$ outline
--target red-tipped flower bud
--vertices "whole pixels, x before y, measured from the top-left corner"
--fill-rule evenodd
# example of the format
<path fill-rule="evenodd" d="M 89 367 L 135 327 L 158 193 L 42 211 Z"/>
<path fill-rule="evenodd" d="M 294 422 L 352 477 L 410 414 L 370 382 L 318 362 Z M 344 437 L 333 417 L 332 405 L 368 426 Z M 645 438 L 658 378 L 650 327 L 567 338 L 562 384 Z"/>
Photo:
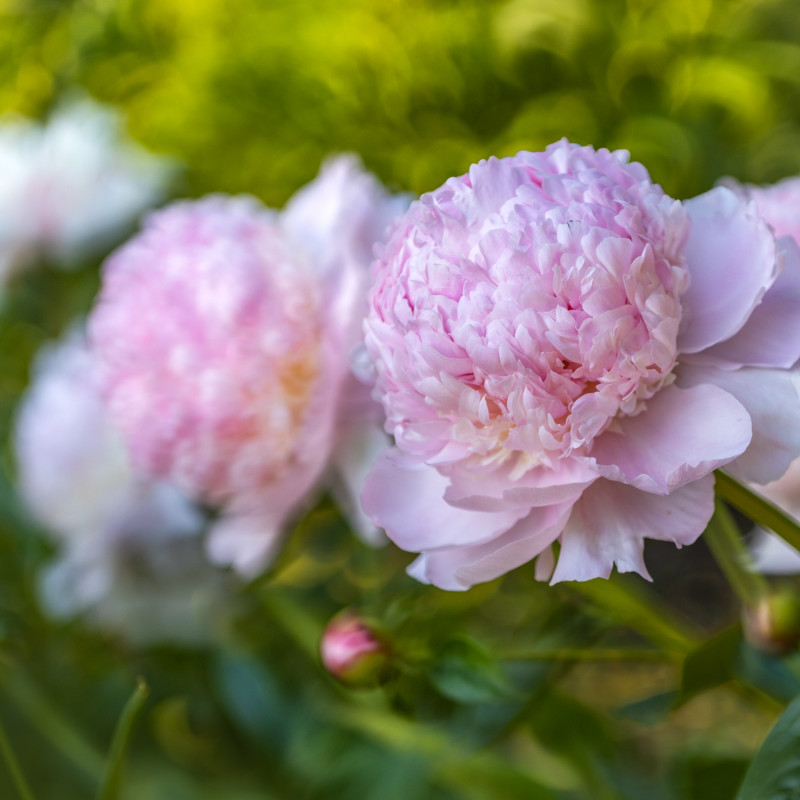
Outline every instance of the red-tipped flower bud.
<path fill-rule="evenodd" d="M 331 620 L 323 634 L 320 645 L 320 653 L 323 666 L 332 675 L 346 685 L 364 687 L 379 684 L 385 676 L 388 665 L 387 651 L 384 644 L 373 628 L 362 618 L 350 610 L 345 610 Z"/>

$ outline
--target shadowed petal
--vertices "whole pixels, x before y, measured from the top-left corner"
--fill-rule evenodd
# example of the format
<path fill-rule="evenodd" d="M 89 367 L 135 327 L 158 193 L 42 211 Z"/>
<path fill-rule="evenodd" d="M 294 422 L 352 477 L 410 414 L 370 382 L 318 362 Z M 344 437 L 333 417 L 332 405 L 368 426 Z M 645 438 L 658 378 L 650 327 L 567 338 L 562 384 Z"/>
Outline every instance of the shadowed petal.
<path fill-rule="evenodd" d="M 708 475 L 665 496 L 642 492 L 632 487 L 607 481 L 599 481 L 589 488 L 575 506 L 561 536 L 561 550 L 551 584 L 566 580 L 588 580 L 599 577 L 608 578 L 615 564 L 618 572 L 636 572 L 650 579 L 643 558 L 644 538 L 672 541 L 679 546 L 692 544 L 704 530 L 714 511 L 714 476 Z"/>

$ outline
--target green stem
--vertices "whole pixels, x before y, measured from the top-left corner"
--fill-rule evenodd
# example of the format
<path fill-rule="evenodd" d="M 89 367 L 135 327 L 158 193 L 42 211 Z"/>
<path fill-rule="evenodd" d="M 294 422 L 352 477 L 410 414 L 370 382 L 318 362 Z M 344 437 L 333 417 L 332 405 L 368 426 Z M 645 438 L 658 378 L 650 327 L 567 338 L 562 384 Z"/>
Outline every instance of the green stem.
<path fill-rule="evenodd" d="M 2 725 L 0 725 L 0 752 L 10 774 L 13 783 L 21 800 L 34 800 L 33 794 L 26 780 L 8 739 Z"/>
<path fill-rule="evenodd" d="M 581 582 L 572 582 L 566 585 L 569 591 L 588 597 L 596 607 L 604 609 L 612 619 L 637 631 L 666 652 L 688 653 L 696 647 L 700 640 L 699 636 L 680 621 L 673 618 L 661 600 L 651 592 L 643 581 L 624 575 L 617 575 L 611 580 L 596 580 Z"/>
<path fill-rule="evenodd" d="M 763 577 L 750 567 L 750 556 L 742 540 L 734 520 L 724 502 L 716 497 L 714 515 L 703 537 L 732 588 L 745 606 L 754 606 L 766 592 L 767 584 Z"/>
<path fill-rule="evenodd" d="M 149 694 L 149 690 L 145 682 L 140 679 L 135 690 L 126 704 L 121 715 L 113 736 L 103 781 L 97 796 L 99 800 L 118 800 L 121 786 L 123 764 L 135 722 L 146 701 Z"/>
<path fill-rule="evenodd" d="M 755 522 L 771 530 L 796 549 L 800 550 L 800 525 L 791 517 L 762 497 L 737 481 L 726 473 L 718 470 L 715 474 L 716 479 L 715 490 L 717 496 L 737 509 Z"/>
<path fill-rule="evenodd" d="M 659 651 L 650 649 L 632 649 L 618 648 L 584 649 L 559 648 L 550 650 L 544 649 L 536 649 L 502 652 L 497 656 L 503 661 L 525 661 L 529 660 L 556 661 L 579 661 L 583 662 L 600 661 L 630 661 L 659 662 L 679 660 L 683 657 L 681 653 Z"/>

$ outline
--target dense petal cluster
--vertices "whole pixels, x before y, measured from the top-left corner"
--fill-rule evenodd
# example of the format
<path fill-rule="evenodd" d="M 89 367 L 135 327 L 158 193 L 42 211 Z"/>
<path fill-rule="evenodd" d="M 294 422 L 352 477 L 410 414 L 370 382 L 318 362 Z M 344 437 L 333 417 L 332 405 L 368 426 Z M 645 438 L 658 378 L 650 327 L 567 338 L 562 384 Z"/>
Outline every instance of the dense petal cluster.
<path fill-rule="evenodd" d="M 224 608 L 221 576 L 204 561 L 200 535 L 205 521 L 199 510 L 171 484 L 148 479 L 132 467 L 121 438 L 105 414 L 96 365 L 81 333 L 75 330 L 59 345 L 50 347 L 37 360 L 33 383 L 23 400 L 14 431 L 20 492 L 32 514 L 54 535 L 60 547 L 57 559 L 45 569 L 40 585 L 45 611 L 58 618 L 81 614 L 101 628 L 113 630 L 138 644 L 160 640 L 196 641 L 209 635 L 215 615 Z"/>
<path fill-rule="evenodd" d="M 381 257 L 366 324 L 366 346 L 375 364 L 376 387 L 397 445 L 377 461 L 362 495 L 366 510 L 402 548 L 422 553 L 410 570 L 417 578 L 450 589 L 463 589 L 538 557 L 537 574 L 559 580 L 607 576 L 613 567 L 647 574 L 641 554 L 644 536 L 688 544 L 702 532 L 713 510 L 713 469 L 726 464 L 739 477 L 763 482 L 777 478 L 800 450 L 800 436 L 779 431 L 780 414 L 800 419 L 797 391 L 788 369 L 800 356 L 800 258 L 792 240 L 777 241 L 751 205 L 722 188 L 683 204 L 666 196 L 641 165 L 627 162 L 627 153 L 600 151 L 562 141 L 541 152 L 485 161 L 422 198 L 396 224 Z M 553 572 L 553 543 L 560 543 L 558 564 Z"/>
<path fill-rule="evenodd" d="M 0 274 L 6 275 L 39 254 L 67 266 L 86 255 L 111 245 L 143 210 L 162 200 L 174 168 L 164 159 L 153 156 L 124 137 L 120 119 L 113 111 L 87 100 L 60 107 L 44 126 L 25 119 L 9 117 L 0 123 L 0 231 Z"/>
<path fill-rule="evenodd" d="M 136 464 L 151 474 L 169 478 L 193 496 L 224 511 L 211 533 L 210 552 L 216 561 L 235 564 L 242 573 L 255 574 L 267 561 L 284 520 L 318 483 L 337 443 L 337 422 L 346 409 L 350 377 L 349 360 L 364 310 L 370 248 L 395 211 L 395 203 L 352 157 L 334 161 L 278 215 L 251 198 L 214 196 L 195 202 L 181 202 L 149 217 L 142 232 L 114 254 L 105 265 L 103 289 L 90 323 L 93 342 L 105 366 L 106 393 L 111 413 L 128 443 Z M 363 470 L 362 459 L 387 443 L 374 415 L 360 421 L 339 444 L 342 459 L 352 462 L 348 476 Z"/>

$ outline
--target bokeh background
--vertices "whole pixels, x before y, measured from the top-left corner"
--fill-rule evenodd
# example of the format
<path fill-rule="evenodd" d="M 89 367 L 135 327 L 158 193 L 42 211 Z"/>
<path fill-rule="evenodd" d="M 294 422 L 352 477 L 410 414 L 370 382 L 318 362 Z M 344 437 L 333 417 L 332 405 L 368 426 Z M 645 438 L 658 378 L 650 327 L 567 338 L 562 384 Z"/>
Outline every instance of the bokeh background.
<path fill-rule="evenodd" d="M 741 641 L 736 603 L 702 544 L 679 553 L 651 542 L 647 553 L 655 585 L 634 580 L 551 587 L 536 585 L 527 570 L 456 596 L 415 584 L 402 573 L 408 557 L 391 547 L 376 552 L 357 542 L 332 504 L 324 497 L 292 533 L 274 569 L 249 586 L 230 580 L 225 612 L 201 644 L 135 646 L 111 629 L 99 630 L 80 619 L 56 623 L 41 613 L 36 578 L 55 548 L 14 494 L 15 466 L 8 435 L 37 350 L 89 310 L 99 282 L 100 256 L 67 273 L 42 262 L 15 277 L 5 291 L 0 317 L 0 422 L 3 438 L 0 496 L 0 719 L 39 800 L 94 797 L 114 725 L 139 675 L 152 690 L 132 741 L 121 796 L 129 800 L 182 800 L 547 798 L 732 800 L 747 764 L 787 700 L 800 690 L 796 660 L 764 657 Z M 326 154 L 354 150 L 388 187 L 417 194 L 432 189 L 482 157 L 540 149 L 559 138 L 629 151 L 674 198 L 693 197 L 726 176 L 760 184 L 800 173 L 800 14 L 793 0 L 58 0 L 0 0 L 0 113 L 43 119 L 64 99 L 82 92 L 124 111 L 132 138 L 181 165 L 173 196 L 250 192 L 275 208 L 315 175 Z M 320 667 L 316 644 L 327 620 L 352 604 L 373 618 L 391 642 L 398 671 L 382 689 L 340 688 Z M 5 767 L 0 763 L 0 797 L 15 797 Z"/>

